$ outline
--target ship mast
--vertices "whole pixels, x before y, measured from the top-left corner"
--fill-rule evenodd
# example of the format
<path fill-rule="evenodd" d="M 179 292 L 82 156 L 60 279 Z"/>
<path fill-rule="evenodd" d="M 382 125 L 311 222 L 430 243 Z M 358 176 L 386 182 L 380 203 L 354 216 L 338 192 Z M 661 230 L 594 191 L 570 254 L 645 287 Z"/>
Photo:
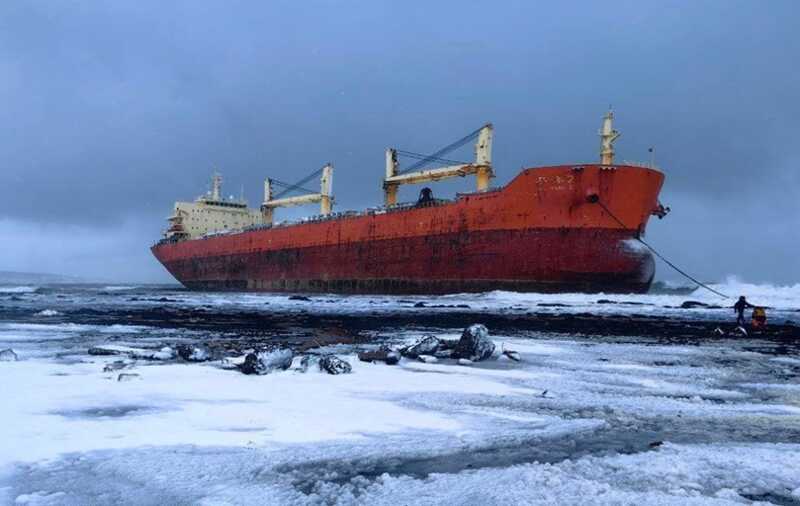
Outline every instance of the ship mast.
<path fill-rule="evenodd" d="M 616 130 L 613 129 L 613 111 L 609 110 L 605 116 L 599 133 L 601 140 L 601 148 L 600 152 L 601 162 L 602 165 L 612 165 L 614 162 L 614 153 L 613 144 L 621 134 Z"/>
<path fill-rule="evenodd" d="M 216 170 L 212 176 L 211 200 L 216 201 L 221 201 L 221 195 L 222 177 Z"/>

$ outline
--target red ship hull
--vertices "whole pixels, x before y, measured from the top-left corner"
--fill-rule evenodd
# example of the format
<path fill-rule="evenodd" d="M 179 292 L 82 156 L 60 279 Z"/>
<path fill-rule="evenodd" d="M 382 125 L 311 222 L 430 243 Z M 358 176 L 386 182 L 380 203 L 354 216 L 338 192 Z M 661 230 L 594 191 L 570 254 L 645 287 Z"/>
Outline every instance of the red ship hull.
<path fill-rule="evenodd" d="M 653 256 L 634 239 L 644 232 L 650 214 L 656 207 L 664 177 L 660 172 L 642 167 L 585 165 L 526 169 L 504 188 L 490 192 L 461 195 L 456 201 L 439 205 L 373 212 L 178 242 L 161 242 L 153 247 L 153 253 L 176 279 L 190 289 L 250 291 L 293 291 L 361 293 L 446 293 L 496 290 L 535 291 L 640 292 L 648 290 L 655 271 Z"/>

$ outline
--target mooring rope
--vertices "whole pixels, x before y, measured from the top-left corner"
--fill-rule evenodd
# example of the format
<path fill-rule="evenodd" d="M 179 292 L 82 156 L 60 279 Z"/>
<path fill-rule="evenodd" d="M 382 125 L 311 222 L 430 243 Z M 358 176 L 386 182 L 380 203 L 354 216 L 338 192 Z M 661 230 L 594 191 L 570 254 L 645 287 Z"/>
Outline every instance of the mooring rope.
<path fill-rule="evenodd" d="M 637 235 L 634 238 L 650 250 L 655 255 L 665 263 L 677 272 L 698 285 L 721 297 L 729 299 L 731 297 L 712 288 L 684 271 L 667 259 L 643 239 Z M 597 202 L 619 225 L 626 229 L 630 229 L 602 202 L 598 198 Z"/>

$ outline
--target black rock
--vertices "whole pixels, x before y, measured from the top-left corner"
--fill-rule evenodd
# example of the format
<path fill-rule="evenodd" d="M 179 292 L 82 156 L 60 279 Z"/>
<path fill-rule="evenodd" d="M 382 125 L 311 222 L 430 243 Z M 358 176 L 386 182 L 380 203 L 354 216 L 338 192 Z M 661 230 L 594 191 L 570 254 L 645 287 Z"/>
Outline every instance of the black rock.
<path fill-rule="evenodd" d="M 400 354 L 396 351 L 384 346 L 383 346 L 376 350 L 359 352 L 358 355 L 359 360 L 366 362 L 375 362 L 377 361 L 386 363 L 388 365 L 394 365 L 398 363 L 400 359 Z"/>
<path fill-rule="evenodd" d="M 117 350 L 113 349 L 109 349 L 102 347 L 91 347 L 88 351 L 89 356 L 90 355 L 103 356 L 120 355 L 124 352 Z"/>
<path fill-rule="evenodd" d="M 413 307 L 417 308 L 421 308 L 426 307 L 426 303 L 424 302 L 416 302 Z"/>
<path fill-rule="evenodd" d="M 201 362 L 210 360 L 210 354 L 207 348 L 203 346 L 198 346 L 187 344 L 177 344 L 177 353 L 180 358 L 186 361 L 195 362 Z"/>
<path fill-rule="evenodd" d="M 141 377 L 140 376 L 140 375 L 136 373 L 120 373 L 117 378 L 117 382 L 130 381 Z"/>
<path fill-rule="evenodd" d="M 596 301 L 597 304 L 613 304 L 617 303 L 616 301 L 607 299 L 601 299 Z"/>
<path fill-rule="evenodd" d="M 244 361 L 239 367 L 240 371 L 245 374 L 252 374 L 263 375 L 278 370 L 285 370 L 290 367 L 294 356 L 292 350 L 288 348 L 273 347 L 268 349 L 247 354 Z"/>
<path fill-rule="evenodd" d="M 474 324 L 464 330 L 455 350 L 454 356 L 474 361 L 479 361 L 491 357 L 495 350 L 495 344 L 488 336 L 488 330 L 483 324 Z"/>
<path fill-rule="evenodd" d="M 310 301 L 312 300 L 308 297 L 300 295 L 292 295 L 288 297 L 288 300 L 303 301 Z"/>
<path fill-rule="evenodd" d="M 504 355 L 510 359 L 517 362 L 521 361 L 521 357 L 519 353 L 515 351 L 506 349 L 503 350 L 503 355 Z"/>
<path fill-rule="evenodd" d="M 0 352 L 0 361 L 18 361 L 18 357 L 16 353 L 11 349 L 9 348 L 10 349 L 5 349 L 1 351 Z"/>
<path fill-rule="evenodd" d="M 439 350 L 455 350 L 458 344 L 459 340 L 455 339 L 450 340 L 446 339 L 439 339 Z"/>
<path fill-rule="evenodd" d="M 537 306 L 542 307 L 569 307 L 569 305 L 560 303 L 538 303 Z"/>
<path fill-rule="evenodd" d="M 334 375 L 350 373 L 352 369 L 350 364 L 334 355 L 326 355 L 319 359 L 319 366 L 321 370 Z"/>
<path fill-rule="evenodd" d="M 689 300 L 684 302 L 679 307 L 683 309 L 696 308 L 698 307 L 707 308 L 708 306 L 709 305 L 698 301 L 693 301 Z"/>
<path fill-rule="evenodd" d="M 304 355 L 300 361 L 299 371 L 305 373 L 308 369 L 312 363 L 316 363 L 318 361 L 318 357 L 310 355 Z"/>
<path fill-rule="evenodd" d="M 127 367 L 131 364 L 125 363 L 127 362 L 120 360 L 116 360 L 118 361 L 111 362 L 105 365 L 102 372 L 113 372 Z"/>
<path fill-rule="evenodd" d="M 439 349 L 441 342 L 439 339 L 431 335 L 425 335 L 417 342 L 405 348 L 401 349 L 401 355 L 411 358 L 418 358 L 419 355 L 434 355 Z"/>

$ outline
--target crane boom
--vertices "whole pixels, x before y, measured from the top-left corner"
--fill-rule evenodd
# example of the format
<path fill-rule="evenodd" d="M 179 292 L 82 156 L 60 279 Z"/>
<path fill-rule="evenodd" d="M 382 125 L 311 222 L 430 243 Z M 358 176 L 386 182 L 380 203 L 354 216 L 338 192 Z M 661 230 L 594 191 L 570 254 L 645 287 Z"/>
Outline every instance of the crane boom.
<path fill-rule="evenodd" d="M 273 224 L 273 219 L 274 209 L 282 207 L 289 207 L 316 203 L 320 203 L 320 214 L 327 215 L 331 214 L 333 201 L 332 190 L 333 168 L 332 164 L 327 164 L 321 169 L 320 188 L 320 192 L 292 197 L 288 197 L 273 199 L 272 189 L 273 181 L 269 178 L 265 179 L 264 186 L 264 200 L 261 206 L 262 217 L 265 224 Z M 292 189 L 299 188 L 299 185 L 292 185 Z"/>
<path fill-rule="evenodd" d="M 491 150 L 493 135 L 493 127 L 490 123 L 479 129 L 475 149 L 475 162 L 471 163 L 447 166 L 438 168 L 402 173 L 398 173 L 397 150 L 393 148 L 386 149 L 386 171 L 383 183 L 385 204 L 388 206 L 396 204 L 399 186 L 427 182 L 434 182 L 455 177 L 464 177 L 470 175 L 476 175 L 477 191 L 486 191 L 489 187 L 489 181 L 494 175 L 491 162 Z M 447 151 L 447 147 L 436 152 L 430 159 L 436 159 Z"/>

